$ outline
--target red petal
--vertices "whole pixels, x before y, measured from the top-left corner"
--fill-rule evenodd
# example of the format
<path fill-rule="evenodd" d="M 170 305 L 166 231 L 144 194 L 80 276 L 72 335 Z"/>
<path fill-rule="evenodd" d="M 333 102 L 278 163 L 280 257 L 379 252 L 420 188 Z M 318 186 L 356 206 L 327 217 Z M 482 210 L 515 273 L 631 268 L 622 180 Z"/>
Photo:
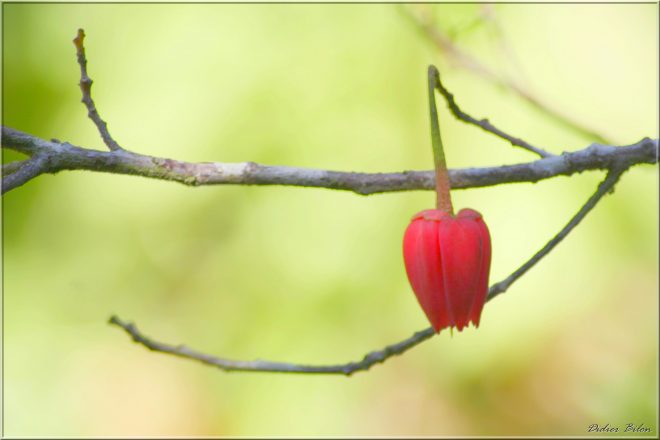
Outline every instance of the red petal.
<path fill-rule="evenodd" d="M 440 302 L 444 296 L 441 270 L 440 253 L 437 239 L 439 222 L 416 217 L 408 227 L 404 236 L 404 260 L 409 281 L 421 307 L 436 331 L 436 332 L 450 324 L 446 314 L 446 306 Z"/>
<path fill-rule="evenodd" d="M 454 323 L 459 331 L 467 325 L 472 301 L 475 291 L 477 278 L 476 273 L 481 263 L 481 256 L 480 241 L 468 224 L 461 220 L 456 219 L 440 223 L 439 238 L 438 236 L 442 262 L 442 269 L 444 281 L 444 292 L 454 318 Z"/>
<path fill-rule="evenodd" d="M 481 264 L 478 273 L 477 287 L 470 313 L 470 319 L 477 328 L 480 321 L 480 317 L 488 292 L 488 283 L 491 260 L 491 244 L 490 235 L 487 226 L 480 216 L 474 219 L 474 223 L 481 242 Z"/>

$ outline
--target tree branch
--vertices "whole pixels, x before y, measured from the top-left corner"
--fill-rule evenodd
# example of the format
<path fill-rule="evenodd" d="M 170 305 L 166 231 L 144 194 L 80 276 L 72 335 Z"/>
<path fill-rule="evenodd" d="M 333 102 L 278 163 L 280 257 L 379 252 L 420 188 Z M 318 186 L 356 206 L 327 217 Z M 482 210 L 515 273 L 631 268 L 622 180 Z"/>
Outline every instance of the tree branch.
<path fill-rule="evenodd" d="M 2 194 L 13 189 L 42 174 L 49 171 L 48 162 L 49 156 L 42 154 L 36 154 L 29 159 L 10 163 L 3 166 L 2 188 L 1 191 Z"/>
<path fill-rule="evenodd" d="M 55 173 L 64 170 L 85 170 L 134 175 L 174 181 L 193 186 L 218 184 L 281 185 L 315 187 L 352 191 L 362 195 L 386 192 L 433 188 L 433 172 L 377 173 L 373 174 L 259 165 L 253 162 L 235 163 L 194 163 L 142 155 L 125 151 L 116 143 L 107 130 L 107 125 L 100 117 L 91 97 L 92 82 L 87 73 L 83 30 L 79 29 L 74 41 L 81 72 L 80 86 L 88 114 L 97 127 L 104 141 L 111 151 L 107 153 L 53 140 L 49 142 L 11 128 L 2 126 L 2 145 L 30 155 L 38 154 L 48 160 L 26 161 L 26 171 L 10 179 L 11 174 L 3 178 L 3 193 L 12 189 L 45 172 Z M 555 156 L 520 139 L 507 134 L 493 126 L 488 120 L 477 120 L 464 112 L 457 105 L 453 96 L 444 86 L 436 74 L 437 88 L 446 100 L 452 113 L 459 119 L 475 125 L 516 145 L 540 155 L 543 159 L 535 162 L 489 168 L 450 170 L 451 187 L 455 189 L 486 186 L 515 182 L 532 182 L 560 175 L 568 175 L 590 169 L 610 169 L 615 166 L 626 167 L 639 163 L 656 163 L 657 140 L 644 139 L 636 144 L 620 148 L 595 144 L 581 151 Z M 23 166 L 16 165 L 7 169 L 18 172 Z"/>
<path fill-rule="evenodd" d="M 2 176 L 6 176 L 13 173 L 17 171 L 27 164 L 29 162 L 29 158 L 28 160 L 18 160 L 3 164 L 2 165 Z"/>
<path fill-rule="evenodd" d="M 368 370 L 377 363 L 382 363 L 389 358 L 403 353 L 435 335 L 433 328 L 429 327 L 400 342 L 387 346 L 381 350 L 373 351 L 364 356 L 362 360 L 343 364 L 327 365 L 311 365 L 261 360 L 249 361 L 232 360 L 209 355 L 189 348 L 184 345 L 171 345 L 153 340 L 142 334 L 133 323 L 124 322 L 116 316 L 111 316 L 109 323 L 120 327 L 131 336 L 133 340 L 151 350 L 201 362 L 205 364 L 217 367 L 225 371 L 262 372 L 324 374 L 337 374 L 349 376 L 355 372 Z M 617 168 L 610 171 L 594 193 L 567 224 L 537 253 L 518 269 L 505 279 L 491 286 L 489 290 L 487 301 L 491 300 L 508 289 L 513 283 L 536 264 L 564 239 L 585 217 L 602 198 L 606 193 L 611 192 L 626 168 Z"/>
<path fill-rule="evenodd" d="M 65 142 L 48 141 L 8 127 L 2 127 L 2 146 L 30 155 L 39 154 L 49 157 L 48 168 L 41 172 L 55 173 L 64 170 L 85 170 L 130 175 L 173 181 L 192 186 L 228 184 L 251 185 L 279 185 L 324 188 L 351 191 L 361 195 L 410 190 L 430 190 L 434 188 L 434 171 L 407 171 L 395 173 L 363 173 L 262 165 L 251 162 L 235 163 L 221 163 L 217 162 L 193 163 L 138 154 L 124 150 L 107 152 L 73 146 Z M 562 175 L 570 175 L 588 170 L 607 170 L 615 167 L 624 168 L 643 163 L 657 163 L 658 141 L 646 138 L 634 144 L 618 147 L 594 144 L 585 149 L 537 160 L 532 162 L 494 167 L 457 169 L 450 170 L 451 188 L 458 189 L 492 186 L 499 184 L 521 182 L 534 182 Z"/>
<path fill-rule="evenodd" d="M 194 360 L 217 367 L 225 371 L 264 372 L 321 374 L 340 374 L 348 376 L 357 371 L 367 370 L 374 364 L 383 362 L 390 357 L 404 352 L 434 335 L 433 329 L 429 328 L 416 333 L 411 337 L 398 343 L 390 345 L 381 350 L 371 352 L 358 362 L 352 362 L 345 364 L 318 366 L 275 362 L 263 360 L 247 361 L 233 360 L 217 357 L 199 352 L 182 345 L 171 345 L 155 341 L 143 335 L 134 324 L 125 322 L 116 316 L 111 316 L 109 323 L 123 328 L 133 339 L 137 343 L 141 344 L 152 351 L 160 352 Z"/>
<path fill-rule="evenodd" d="M 93 82 L 87 73 L 87 62 L 85 54 L 84 41 L 85 34 L 83 29 L 79 29 L 76 37 L 73 41 L 76 48 L 77 59 L 81 72 L 81 79 L 79 84 L 82 94 L 82 100 L 88 111 L 88 116 L 95 124 L 106 146 L 112 151 L 122 150 L 118 143 L 112 138 L 107 128 L 107 124 L 100 116 L 91 97 L 91 87 Z"/>
<path fill-rule="evenodd" d="M 525 263 L 505 279 L 493 285 L 489 290 L 488 300 L 506 291 L 510 286 L 514 282 L 522 276 L 558 245 L 584 218 L 595 206 L 606 193 L 613 192 L 613 188 L 627 168 L 620 168 L 616 167 L 609 171 L 605 179 L 599 185 L 596 191 L 564 227 L 540 250 Z"/>
<path fill-rule="evenodd" d="M 554 155 L 538 147 L 536 147 L 521 139 L 510 135 L 504 132 L 496 127 L 486 119 L 479 120 L 469 115 L 461 110 L 455 101 L 454 97 L 444 86 L 436 69 L 435 73 L 436 83 L 436 88 L 445 99 L 452 114 L 458 119 L 470 124 L 475 125 L 488 132 L 508 141 L 514 146 L 518 146 L 534 153 L 542 157 L 550 157 Z"/>
<path fill-rule="evenodd" d="M 532 93 L 529 89 L 512 79 L 503 77 L 495 72 L 475 58 L 461 49 L 431 21 L 431 17 L 426 13 L 415 13 L 412 9 L 413 5 L 402 5 L 401 9 L 421 33 L 433 43 L 442 53 L 459 66 L 504 89 L 512 91 L 529 103 L 535 108 L 548 116 L 567 129 L 603 144 L 612 144 L 609 140 L 594 130 L 574 120 L 559 110 L 551 106 Z"/>

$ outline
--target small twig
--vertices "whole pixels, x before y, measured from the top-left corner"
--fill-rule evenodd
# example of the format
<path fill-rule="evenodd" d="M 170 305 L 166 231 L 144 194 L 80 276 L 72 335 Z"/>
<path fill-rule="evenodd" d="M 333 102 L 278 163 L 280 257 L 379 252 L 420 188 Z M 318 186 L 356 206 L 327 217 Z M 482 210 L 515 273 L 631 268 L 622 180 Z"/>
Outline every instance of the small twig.
<path fill-rule="evenodd" d="M 87 62 L 85 54 L 85 49 L 83 43 L 85 34 L 83 29 L 79 29 L 76 37 L 73 41 L 75 45 L 77 54 L 77 59 L 81 72 L 81 79 L 79 85 L 82 92 L 82 101 L 85 105 L 88 111 L 88 116 L 95 124 L 106 146 L 112 151 L 123 150 L 111 136 L 107 128 L 107 124 L 100 116 L 91 97 L 91 87 L 93 82 L 87 73 Z"/>
<path fill-rule="evenodd" d="M 121 327 L 132 337 L 135 342 L 143 345 L 150 350 L 170 354 L 176 356 L 194 360 L 217 367 L 225 371 L 264 372 L 326 374 L 340 374 L 348 376 L 355 372 L 367 370 L 376 363 L 381 363 L 390 357 L 404 352 L 434 335 L 433 329 L 429 328 L 416 333 L 411 337 L 398 343 L 390 345 L 381 350 L 372 352 L 366 355 L 361 361 L 335 365 L 317 366 L 268 361 L 264 360 L 246 361 L 240 361 L 221 358 L 199 352 L 182 345 L 171 345 L 155 341 L 141 334 L 133 323 L 124 322 L 116 316 L 111 316 L 109 323 Z"/>
<path fill-rule="evenodd" d="M 608 172 L 606 177 L 599 185 L 596 191 L 564 227 L 540 250 L 531 258 L 519 268 L 505 279 L 492 286 L 489 291 L 489 300 L 506 291 L 510 285 L 523 275 L 536 264 L 564 239 L 584 218 L 596 205 L 604 195 L 611 191 L 621 176 L 626 170 L 626 168 L 613 168 Z"/>
<path fill-rule="evenodd" d="M 2 164 L 2 174 L 3 176 L 7 176 L 17 171 L 28 162 L 27 158 L 26 160 L 20 160 L 14 161 L 4 164 Z"/>
<path fill-rule="evenodd" d="M 121 327 L 138 343 L 153 351 L 165 353 L 214 366 L 226 371 L 293 373 L 320 374 L 339 374 L 348 376 L 359 371 L 365 371 L 377 363 L 382 363 L 389 358 L 403 353 L 435 335 L 434 330 L 430 327 L 415 333 L 414 335 L 400 342 L 387 346 L 381 350 L 369 352 L 361 361 L 332 365 L 310 365 L 268 361 L 264 360 L 246 361 L 231 360 L 217 357 L 193 350 L 183 345 L 176 346 L 155 341 L 143 335 L 133 323 L 124 322 L 116 316 L 111 316 L 109 323 Z M 491 300 L 508 289 L 513 283 L 536 264 L 566 237 L 584 218 L 594 207 L 603 196 L 611 191 L 625 170 L 621 167 L 610 171 L 605 178 L 599 185 L 597 190 L 580 209 L 577 213 L 545 246 L 518 269 L 505 279 L 491 286 L 486 301 Z"/>
<path fill-rule="evenodd" d="M 506 66 L 512 71 L 516 71 L 516 77 L 521 78 L 520 84 L 528 84 L 528 77 L 525 73 L 525 68 L 521 63 L 507 36 L 505 29 L 498 17 L 496 8 L 493 3 L 481 4 L 480 11 L 480 19 L 486 22 L 490 25 L 487 29 L 493 34 L 491 40 L 497 45 L 497 49 L 505 59 Z M 509 82 L 514 81 L 509 72 L 502 72 L 499 74 Z"/>
<path fill-rule="evenodd" d="M 3 165 L 3 172 L 1 193 L 4 194 L 9 191 L 24 184 L 28 181 L 40 175 L 49 171 L 48 166 L 48 156 L 43 154 L 35 154 L 29 159 L 8 164 Z M 5 168 L 11 166 L 9 174 L 4 174 L 6 169 Z"/>
<path fill-rule="evenodd" d="M 504 78 L 455 45 L 448 36 L 442 33 L 428 18 L 419 16 L 413 12 L 410 6 L 402 6 L 401 9 L 416 27 L 441 51 L 459 66 L 485 79 L 506 90 L 511 90 L 538 110 L 542 112 L 564 127 L 570 130 L 602 144 L 612 144 L 612 142 L 592 129 L 579 123 L 534 95 L 531 91 L 512 79 Z"/>
<path fill-rule="evenodd" d="M 461 110 L 455 101 L 453 94 L 448 91 L 444 86 L 436 68 L 435 72 L 436 82 L 436 88 L 445 99 L 452 114 L 458 119 L 477 126 L 484 130 L 510 142 L 513 146 L 518 146 L 534 153 L 544 158 L 554 156 L 540 147 L 536 147 L 521 139 L 510 135 L 504 132 L 496 127 L 486 119 L 478 120 Z"/>
<path fill-rule="evenodd" d="M 85 170 L 138 176 L 171 181 L 193 186 L 227 184 L 236 185 L 279 185 L 322 188 L 350 191 L 363 195 L 398 191 L 429 190 L 434 188 L 434 171 L 409 171 L 390 173 L 364 173 L 263 165 L 251 162 L 235 163 L 210 162 L 204 163 L 193 163 L 138 154 L 129 151 L 105 152 L 74 146 L 70 144 L 48 141 L 8 127 L 2 127 L 2 146 L 28 155 L 45 154 L 51 159 L 47 172 L 54 173 L 64 170 Z M 581 150 L 525 163 L 493 167 L 454 169 L 449 171 L 452 190 L 491 186 L 505 183 L 534 182 L 562 175 L 570 175 L 588 170 L 610 169 L 615 166 L 628 167 L 641 163 L 657 163 L 658 141 L 646 138 L 634 144 L 619 147 L 594 144 Z"/>

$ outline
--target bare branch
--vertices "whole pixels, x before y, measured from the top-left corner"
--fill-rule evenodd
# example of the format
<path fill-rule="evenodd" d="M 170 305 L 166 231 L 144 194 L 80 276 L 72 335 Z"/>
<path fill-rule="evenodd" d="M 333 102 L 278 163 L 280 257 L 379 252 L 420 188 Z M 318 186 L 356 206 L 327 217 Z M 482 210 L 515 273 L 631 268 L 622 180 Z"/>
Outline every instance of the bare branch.
<path fill-rule="evenodd" d="M 432 327 L 427 328 L 400 342 L 387 346 L 381 350 L 373 351 L 364 356 L 361 361 L 342 364 L 328 365 L 311 365 L 261 360 L 249 361 L 232 360 L 209 355 L 189 348 L 183 345 L 171 345 L 153 340 L 143 335 L 134 324 L 125 322 L 116 316 L 111 316 L 109 323 L 120 327 L 131 336 L 133 340 L 151 350 L 201 362 L 228 371 L 290 373 L 319 374 L 337 374 L 349 376 L 357 371 L 366 371 L 375 364 L 382 363 L 389 358 L 403 353 L 435 335 Z M 571 232 L 593 208 L 604 195 L 611 191 L 625 170 L 624 168 L 618 168 L 610 171 L 605 178 L 599 185 L 597 190 L 587 201 L 578 212 L 545 246 L 518 269 L 505 279 L 491 286 L 486 301 L 491 300 L 508 289 L 511 285 L 545 256 Z"/>
<path fill-rule="evenodd" d="M 106 123 L 101 119 L 95 107 L 90 93 L 92 80 L 87 76 L 83 29 L 79 29 L 77 37 L 74 41 L 81 70 L 80 85 L 89 114 L 111 152 L 105 153 L 53 140 L 49 142 L 7 127 L 2 127 L 3 145 L 29 155 L 39 152 L 49 158 L 48 172 L 55 173 L 62 170 L 88 170 L 121 174 L 128 174 L 175 181 L 189 185 L 230 184 L 263 185 L 283 185 L 317 187 L 351 191 L 364 195 L 383 192 L 433 188 L 433 172 L 414 172 L 369 174 L 259 165 L 251 162 L 237 163 L 191 163 L 170 159 L 140 155 L 125 151 L 114 141 L 108 132 Z M 615 164 L 626 166 L 644 162 L 653 163 L 656 156 L 657 142 L 646 139 L 625 149 L 595 144 L 584 150 L 573 153 L 565 153 L 557 157 L 520 139 L 511 136 L 496 128 L 486 120 L 479 121 L 463 112 L 436 75 L 438 89 L 447 101 L 452 112 L 460 119 L 478 126 L 519 146 L 542 156 L 543 160 L 529 163 L 490 168 L 457 170 L 449 171 L 452 189 L 497 185 L 501 183 L 527 181 L 532 182 L 559 175 L 568 175 L 588 169 L 609 169 Z M 41 173 L 24 175 L 35 177 Z M 17 186 L 7 186 L 8 190 Z"/>
<path fill-rule="evenodd" d="M 506 90 L 511 90 L 538 110 L 545 114 L 564 127 L 572 131 L 602 144 L 613 144 L 608 139 L 594 130 L 576 121 L 533 94 L 530 90 L 512 79 L 502 77 L 494 72 L 488 67 L 455 45 L 448 36 L 443 33 L 431 20 L 428 14 L 414 12 L 411 5 L 402 5 L 401 8 L 404 13 L 421 32 L 427 38 L 444 54 L 457 65 L 475 74 Z"/>
<path fill-rule="evenodd" d="M 264 372 L 295 373 L 326 374 L 340 374 L 348 376 L 357 371 L 365 371 L 375 364 L 383 362 L 390 357 L 404 352 L 434 335 L 433 329 L 429 328 L 416 333 L 411 337 L 398 343 L 390 345 L 381 350 L 368 353 L 361 361 L 335 365 L 318 366 L 295 364 L 262 360 L 248 361 L 240 361 L 221 358 L 199 352 L 182 345 L 170 345 L 152 340 L 140 333 L 134 324 L 125 322 L 113 315 L 108 323 L 121 327 L 132 337 L 135 342 L 143 345 L 150 350 L 170 354 L 176 356 L 195 360 L 210 365 L 215 366 L 225 371 Z"/>
<path fill-rule="evenodd" d="M 22 185 L 28 181 L 44 173 L 49 171 L 48 162 L 48 156 L 38 154 L 31 157 L 30 159 L 18 162 L 21 165 L 15 168 L 10 169 L 10 173 L 4 175 L 5 169 L 3 166 L 2 188 L 0 193 L 4 194 L 13 189 Z M 16 164 L 17 162 L 14 162 L 8 165 Z"/>
<path fill-rule="evenodd" d="M 78 64 L 80 65 L 81 75 L 81 79 L 79 85 L 82 92 L 82 101 L 85 105 L 88 111 L 88 116 L 95 124 L 106 146 L 112 151 L 123 150 L 112 137 L 107 128 L 107 124 L 100 116 L 91 97 L 91 87 L 93 82 L 87 73 L 87 62 L 85 54 L 85 49 L 83 43 L 85 34 L 83 29 L 79 29 L 76 37 L 73 41 L 76 47 Z"/>
<path fill-rule="evenodd" d="M 219 358 L 201 353 L 183 346 L 174 346 L 157 342 L 142 335 L 133 324 L 123 322 L 114 315 L 110 320 L 112 324 L 120 326 L 133 337 L 134 341 L 141 344 L 154 351 L 158 351 L 195 360 L 218 367 L 226 371 L 256 371 L 267 372 L 340 374 L 349 375 L 357 371 L 367 370 L 376 363 L 382 363 L 389 357 L 400 354 L 410 349 L 434 335 L 431 327 L 416 333 L 411 337 L 398 343 L 386 347 L 382 350 L 372 352 L 366 355 L 361 361 L 337 365 L 315 366 L 266 361 L 261 360 L 253 361 L 238 361 Z M 520 268 L 504 280 L 492 286 L 489 291 L 488 301 L 507 290 L 513 283 L 546 255 L 571 232 L 605 194 L 609 192 L 617 182 L 624 170 L 612 170 L 599 186 L 597 191 L 563 229 L 542 249 Z"/>
<path fill-rule="evenodd" d="M 514 146 L 518 146 L 534 153 L 542 157 L 550 157 L 554 155 L 538 147 L 536 147 L 521 139 L 510 135 L 497 128 L 486 119 L 478 120 L 462 111 L 456 103 L 454 97 L 444 86 L 440 78 L 439 72 L 435 68 L 436 88 L 445 99 L 452 114 L 458 119 L 477 126 L 488 132 L 508 141 Z"/>
<path fill-rule="evenodd" d="M 395 173 L 363 173 L 262 165 L 251 162 L 235 163 L 221 163 L 217 162 L 193 163 L 138 154 L 124 150 L 107 152 L 77 147 L 67 143 L 47 141 L 8 127 L 2 127 L 2 146 L 30 155 L 37 153 L 47 155 L 50 161 L 47 172 L 54 173 L 64 170 L 83 170 L 140 176 L 177 182 L 192 186 L 225 184 L 242 185 L 278 185 L 325 188 L 350 191 L 363 195 L 398 191 L 419 190 L 430 190 L 434 188 L 434 171 L 407 171 Z M 570 175 L 588 170 L 607 170 L 616 166 L 624 168 L 643 163 L 657 163 L 658 141 L 646 138 L 634 144 L 619 147 L 594 144 L 585 149 L 526 163 L 493 167 L 457 169 L 450 170 L 451 189 L 460 189 L 491 186 L 499 184 L 521 182 L 534 182 L 562 175 Z"/>
<path fill-rule="evenodd" d="M 17 171 L 29 161 L 27 160 L 16 160 L 18 161 L 14 161 L 4 164 L 2 164 L 2 176 L 6 176 L 13 173 Z"/>
<path fill-rule="evenodd" d="M 614 186 L 618 181 L 621 176 L 626 170 L 626 168 L 614 168 L 608 172 L 605 179 L 599 185 L 598 189 L 564 227 L 540 250 L 531 258 L 503 281 L 497 283 L 490 288 L 489 293 L 489 300 L 502 293 L 507 290 L 510 285 L 523 275 L 536 264 L 564 239 L 584 218 L 595 206 L 606 193 L 613 191 Z"/>

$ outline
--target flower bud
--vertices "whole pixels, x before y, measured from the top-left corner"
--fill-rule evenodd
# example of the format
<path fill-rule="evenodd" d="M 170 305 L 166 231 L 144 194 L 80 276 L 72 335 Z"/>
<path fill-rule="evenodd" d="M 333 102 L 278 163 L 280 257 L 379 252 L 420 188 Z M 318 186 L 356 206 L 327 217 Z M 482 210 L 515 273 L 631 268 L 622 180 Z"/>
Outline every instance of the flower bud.
<path fill-rule="evenodd" d="M 449 213 L 436 209 L 422 211 L 413 217 L 404 235 L 403 248 L 405 266 L 409 281 L 419 303 L 436 332 L 448 327 L 455 327 L 460 331 L 471 322 L 478 328 L 480 317 L 487 295 L 491 256 L 491 243 L 488 229 L 479 213 L 471 209 L 463 209 L 455 216 Z"/>

